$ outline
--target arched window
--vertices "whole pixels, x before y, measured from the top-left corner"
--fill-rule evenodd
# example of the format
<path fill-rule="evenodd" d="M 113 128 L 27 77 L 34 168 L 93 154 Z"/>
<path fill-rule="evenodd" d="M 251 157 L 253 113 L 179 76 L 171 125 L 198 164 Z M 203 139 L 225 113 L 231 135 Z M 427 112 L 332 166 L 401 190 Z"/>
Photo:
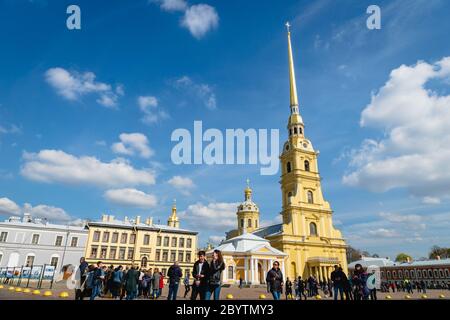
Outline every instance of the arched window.
<path fill-rule="evenodd" d="M 444 271 L 441 269 L 439 269 L 439 277 L 442 278 L 444 277 Z"/>
<path fill-rule="evenodd" d="M 289 174 L 291 171 L 291 163 L 289 162 L 287 162 L 287 167 L 286 165 L 287 171 Z"/>
<path fill-rule="evenodd" d="M 292 136 L 292 129 L 289 129 L 289 135 Z"/>
<path fill-rule="evenodd" d="M 305 160 L 304 163 L 305 171 L 308 171 L 309 173 L 310 169 L 310 164 L 308 160 Z"/>
<path fill-rule="evenodd" d="M 294 134 L 297 134 L 297 127 L 294 127 Z"/>
<path fill-rule="evenodd" d="M 146 268 L 147 266 L 147 257 L 143 257 L 141 260 L 141 266 L 142 268 Z"/>
<path fill-rule="evenodd" d="M 252 226 L 252 220 L 250 219 L 248 219 L 248 227 L 251 228 Z"/>
<path fill-rule="evenodd" d="M 390 279 L 391 277 L 391 272 L 389 271 L 387 271 L 387 279 Z"/>
<path fill-rule="evenodd" d="M 445 277 L 448 277 L 446 278 L 450 277 L 450 271 L 447 269 L 445 269 Z"/>
<path fill-rule="evenodd" d="M 244 226 L 244 219 L 241 219 L 240 222 L 241 228 L 245 227 Z"/>
<path fill-rule="evenodd" d="M 302 129 L 303 128 L 299 127 L 299 134 L 302 134 Z"/>
<path fill-rule="evenodd" d="M 317 236 L 317 225 L 313 222 L 311 222 L 310 225 L 310 235 L 313 236 Z"/>
<path fill-rule="evenodd" d="M 314 204 L 313 193 L 313 192 L 309 190 L 308 192 L 307 190 L 307 199 L 308 203 L 312 204 L 313 202 Z"/>

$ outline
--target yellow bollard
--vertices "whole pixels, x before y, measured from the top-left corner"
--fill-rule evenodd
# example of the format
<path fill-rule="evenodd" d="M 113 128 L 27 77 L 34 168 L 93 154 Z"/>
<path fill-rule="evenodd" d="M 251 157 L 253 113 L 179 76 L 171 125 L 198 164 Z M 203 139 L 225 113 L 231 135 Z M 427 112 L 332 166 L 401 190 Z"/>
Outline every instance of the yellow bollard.
<path fill-rule="evenodd" d="M 7 289 L 10 291 L 14 291 L 15 289 L 15 287 L 11 286 Z"/>
<path fill-rule="evenodd" d="M 420 297 L 423 299 L 427 299 L 429 297 L 425 294 L 424 294 Z"/>
<path fill-rule="evenodd" d="M 40 295 L 41 294 L 40 290 L 35 290 L 31 293 L 34 295 Z"/>
<path fill-rule="evenodd" d="M 405 295 L 405 299 L 409 300 L 410 298 L 411 300 L 411 296 L 409 295 Z"/>
<path fill-rule="evenodd" d="M 384 298 L 387 300 L 391 300 L 392 298 L 392 296 L 390 295 L 388 295 Z"/>
<path fill-rule="evenodd" d="M 23 290 L 23 293 L 31 293 L 31 290 L 27 288 Z"/>
<path fill-rule="evenodd" d="M 266 295 L 262 294 L 260 294 L 259 297 L 259 299 L 266 299 Z"/>
<path fill-rule="evenodd" d="M 59 296 L 61 298 L 68 298 L 69 297 L 69 293 L 64 291 L 60 293 Z"/>
<path fill-rule="evenodd" d="M 2 285 L 0 285 L 0 289 L 3 289 L 5 287 Z"/>
<path fill-rule="evenodd" d="M 19 287 L 14 290 L 17 292 L 22 292 L 23 291 L 22 288 Z"/>
<path fill-rule="evenodd" d="M 44 292 L 43 296 L 47 297 L 52 296 L 52 292 L 49 290 L 48 290 Z"/>
<path fill-rule="evenodd" d="M 315 296 L 316 301 L 317 300 L 321 300 L 322 298 L 319 294 Z"/>
<path fill-rule="evenodd" d="M 231 294 L 227 294 L 226 299 L 233 299 L 233 295 Z"/>
<path fill-rule="evenodd" d="M 441 299 L 445 299 L 445 295 L 444 294 L 440 294 L 442 295 L 439 295 L 440 300 Z"/>

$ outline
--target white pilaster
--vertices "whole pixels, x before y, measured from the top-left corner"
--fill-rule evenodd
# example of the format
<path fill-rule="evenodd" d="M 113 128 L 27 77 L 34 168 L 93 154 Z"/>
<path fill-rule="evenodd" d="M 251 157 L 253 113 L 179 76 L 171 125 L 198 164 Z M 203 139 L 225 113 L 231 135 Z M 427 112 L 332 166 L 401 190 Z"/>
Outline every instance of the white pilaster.
<path fill-rule="evenodd" d="M 248 283 L 248 270 L 249 268 L 248 263 L 248 259 L 246 256 L 244 259 L 244 279 L 245 283 Z"/>

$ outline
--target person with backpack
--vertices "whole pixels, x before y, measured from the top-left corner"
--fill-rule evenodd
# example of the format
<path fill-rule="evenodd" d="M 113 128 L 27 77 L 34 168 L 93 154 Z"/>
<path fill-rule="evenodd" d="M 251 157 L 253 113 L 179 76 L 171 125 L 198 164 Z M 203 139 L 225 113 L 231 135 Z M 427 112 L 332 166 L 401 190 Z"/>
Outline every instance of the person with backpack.
<path fill-rule="evenodd" d="M 283 275 L 279 267 L 279 263 L 280 262 L 277 261 L 273 262 L 273 269 L 269 270 L 266 277 L 266 281 L 269 287 L 269 291 L 271 292 L 274 299 L 275 300 L 280 300 L 282 292 L 283 284 Z"/>
<path fill-rule="evenodd" d="M 177 298 L 177 294 L 179 286 L 180 280 L 182 277 L 182 271 L 180 267 L 179 266 L 177 261 L 175 261 L 173 265 L 169 267 L 167 275 L 169 279 L 169 290 L 167 300 L 176 300 Z"/>
<path fill-rule="evenodd" d="M 92 292 L 90 298 L 90 300 L 95 300 L 95 298 L 101 294 L 102 284 L 105 277 L 105 274 L 103 268 L 103 263 L 100 261 L 98 261 L 97 266 L 92 272 L 90 285 L 92 288 Z"/>
<path fill-rule="evenodd" d="M 123 278 L 123 268 L 121 265 L 114 269 L 114 270 L 112 274 L 112 288 L 111 292 L 112 294 L 112 298 L 115 299 L 120 296 L 120 294 Z"/>
<path fill-rule="evenodd" d="M 220 298 L 221 284 L 222 286 L 221 279 L 221 275 L 224 269 L 225 269 L 225 265 L 221 251 L 216 249 L 213 253 L 213 258 L 209 266 L 210 271 L 209 269 L 208 289 L 206 293 L 205 299 L 210 301 L 212 294 L 214 300 L 219 300 Z"/>

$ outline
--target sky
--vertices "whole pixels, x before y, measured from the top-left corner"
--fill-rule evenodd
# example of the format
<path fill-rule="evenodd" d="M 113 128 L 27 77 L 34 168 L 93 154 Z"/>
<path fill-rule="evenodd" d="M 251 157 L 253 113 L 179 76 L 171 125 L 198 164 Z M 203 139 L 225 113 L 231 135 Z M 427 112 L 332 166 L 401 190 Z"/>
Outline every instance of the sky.
<path fill-rule="evenodd" d="M 225 232 L 236 226 L 236 205 L 243 200 L 247 178 L 254 191 L 253 199 L 260 207 L 262 223 L 266 225 L 280 222 L 281 200 L 279 175 L 260 175 L 260 164 L 218 165 L 173 163 L 171 153 L 176 143 L 170 140 L 175 129 L 184 128 L 193 133 L 194 121 L 202 121 L 203 129 L 279 129 L 281 147 L 287 136 L 286 126 L 289 113 L 289 92 L 285 22 L 290 20 L 301 115 L 305 123 L 305 134 L 320 152 L 319 165 L 324 195 L 332 206 L 334 223 L 351 246 L 389 258 L 403 251 L 417 258 L 426 256 L 432 245 L 449 246 L 450 236 L 450 44 L 448 40 L 450 3 L 444 0 L 383 0 L 252 1 L 118 0 L 104 1 L 0 0 L 0 219 L 29 212 L 36 216 L 62 223 L 78 223 L 85 219 L 96 220 L 104 213 L 117 217 L 152 216 L 155 222 L 166 223 L 175 198 L 183 228 L 200 231 L 200 244 L 220 241 Z M 377 4 L 381 10 L 381 30 L 369 30 L 366 26 L 367 6 Z M 81 11 L 81 29 L 69 30 L 66 25 L 68 5 L 77 4 Z"/>

